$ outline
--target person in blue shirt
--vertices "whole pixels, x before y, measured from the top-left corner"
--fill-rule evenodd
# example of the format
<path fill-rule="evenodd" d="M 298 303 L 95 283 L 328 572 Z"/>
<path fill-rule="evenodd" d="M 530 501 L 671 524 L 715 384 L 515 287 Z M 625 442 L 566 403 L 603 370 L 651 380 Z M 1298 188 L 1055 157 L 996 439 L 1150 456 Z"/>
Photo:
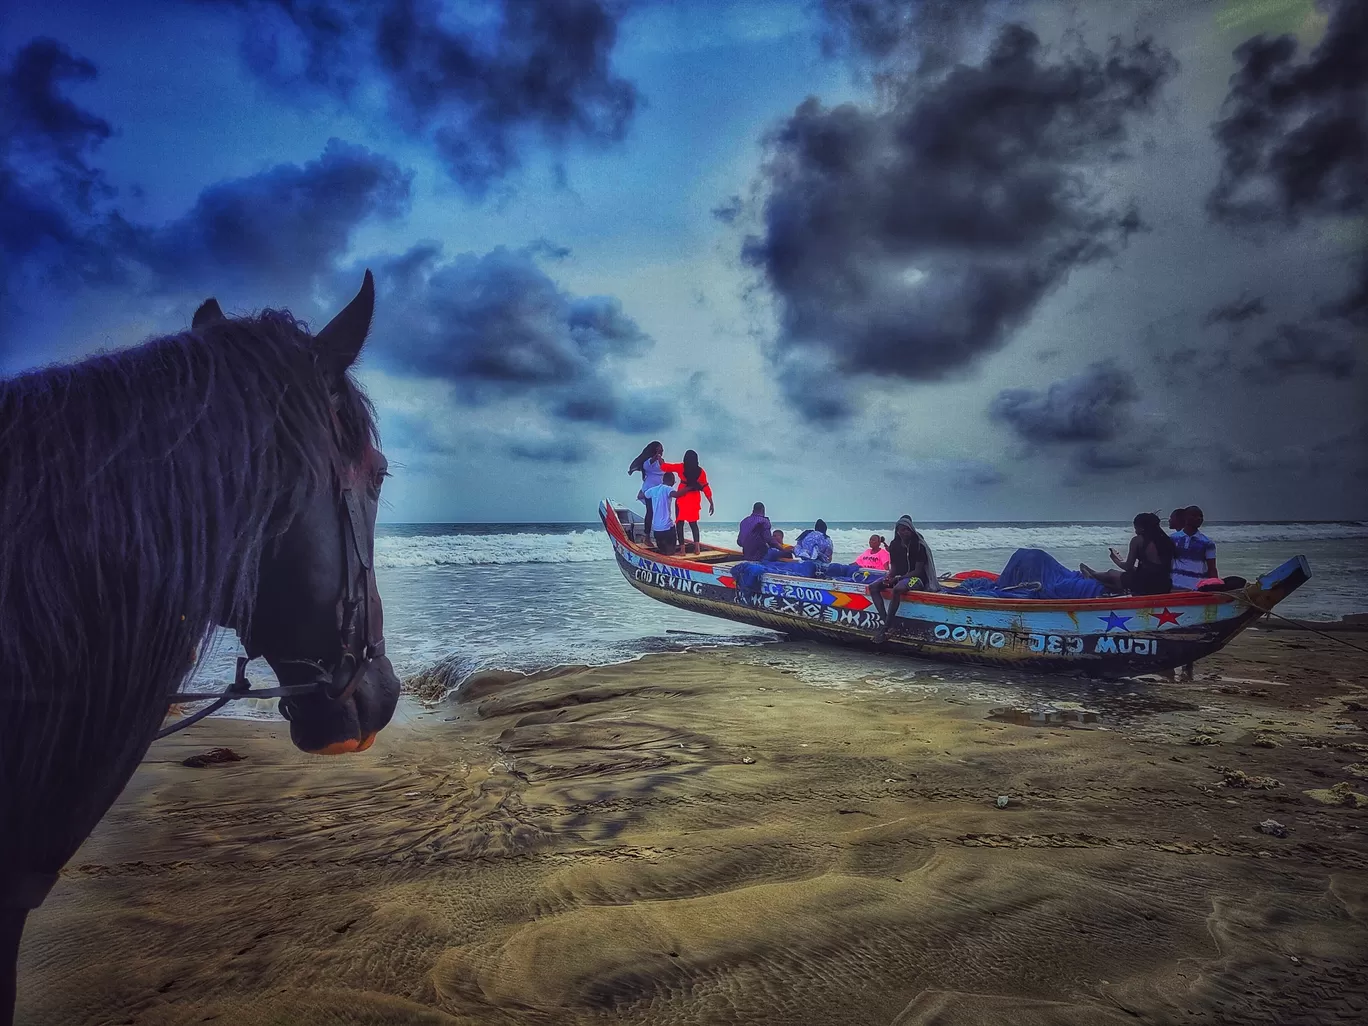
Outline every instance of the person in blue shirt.
<path fill-rule="evenodd" d="M 827 534 L 827 526 L 824 520 L 817 519 L 813 528 L 800 533 L 794 544 L 793 555 L 796 560 L 811 560 L 821 564 L 828 564 L 832 562 L 833 544 Z"/>
<path fill-rule="evenodd" d="M 677 499 L 680 493 L 675 488 L 675 475 L 669 471 L 662 474 L 662 483 L 639 491 L 638 498 L 643 499 L 652 511 L 652 524 L 656 548 L 660 553 L 668 555 L 674 554 L 676 547 L 676 537 L 673 501 Z"/>
<path fill-rule="evenodd" d="M 1170 534 L 1176 548 L 1172 565 L 1172 583 L 1174 590 L 1195 590 L 1202 579 L 1219 577 L 1216 561 L 1216 544 L 1200 530 L 1204 520 L 1203 512 L 1198 506 L 1192 505 L 1183 510 L 1184 518 L 1183 529 Z"/>

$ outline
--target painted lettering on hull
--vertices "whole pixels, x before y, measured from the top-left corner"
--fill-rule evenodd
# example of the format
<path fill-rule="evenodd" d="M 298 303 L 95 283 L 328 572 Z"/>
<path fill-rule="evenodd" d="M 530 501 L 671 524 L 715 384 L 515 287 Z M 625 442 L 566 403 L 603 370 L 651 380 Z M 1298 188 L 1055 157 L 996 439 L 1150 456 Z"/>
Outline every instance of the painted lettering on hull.
<path fill-rule="evenodd" d="M 1033 654 L 1067 657 L 1080 656 L 1090 651 L 1096 654 L 1117 654 L 1151 656 L 1158 655 L 1159 643 L 1157 639 L 1110 635 L 1094 636 L 1032 633 L 1021 635 L 987 629 L 948 624 L 936 624 L 932 630 L 932 637 L 938 642 L 956 644 L 975 649 L 1024 649 Z"/>
<path fill-rule="evenodd" d="M 654 586 L 701 596 L 703 590 L 702 585 L 697 582 L 646 569 L 637 569 L 632 573 L 635 579 Z"/>
<path fill-rule="evenodd" d="M 814 601 L 807 601 L 801 598 L 769 593 L 757 595 L 738 593 L 735 598 L 738 604 L 813 621 L 871 630 L 881 626 L 882 620 L 875 611 L 847 608 L 840 608 Z M 822 593 L 830 600 L 831 593 Z"/>
<path fill-rule="evenodd" d="M 1006 647 L 1008 640 L 1004 632 L 977 628 L 970 628 L 960 625 L 937 624 L 933 630 L 933 636 L 936 640 L 962 643 L 977 648 L 989 647 L 998 649 Z"/>
<path fill-rule="evenodd" d="M 1147 638 L 1117 637 L 1108 635 L 1096 638 L 1095 652 L 1099 654 L 1116 654 L 1157 655 L 1159 645 L 1158 640 Z"/>

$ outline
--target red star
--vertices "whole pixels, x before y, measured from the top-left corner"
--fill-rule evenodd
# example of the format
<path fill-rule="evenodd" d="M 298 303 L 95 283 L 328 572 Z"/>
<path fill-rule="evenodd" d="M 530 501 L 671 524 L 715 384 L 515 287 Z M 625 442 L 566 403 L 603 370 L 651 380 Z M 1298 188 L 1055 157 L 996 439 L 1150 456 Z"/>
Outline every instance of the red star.
<path fill-rule="evenodd" d="M 1169 624 L 1178 625 L 1179 621 L 1179 614 L 1171 611 L 1166 607 L 1157 617 L 1157 625 L 1161 626 L 1167 623 Z"/>

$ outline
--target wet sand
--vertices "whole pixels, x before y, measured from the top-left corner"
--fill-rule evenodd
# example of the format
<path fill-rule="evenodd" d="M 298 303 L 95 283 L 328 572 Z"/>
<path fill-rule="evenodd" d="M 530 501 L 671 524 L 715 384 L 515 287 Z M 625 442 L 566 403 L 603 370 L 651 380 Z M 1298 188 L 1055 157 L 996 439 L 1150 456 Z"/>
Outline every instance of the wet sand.
<path fill-rule="evenodd" d="M 1008 682 L 1001 676 L 882 659 L 889 672 L 826 687 L 807 682 L 801 668 L 825 657 L 799 645 L 693 653 L 519 680 L 488 677 L 469 696 L 393 725 L 365 755 L 321 760 L 295 752 L 281 724 L 216 720 L 155 745 L 131 785 L 31 922 L 21 957 L 19 1022 L 49 1026 L 88 1024 L 674 1023 L 1039 1024 L 1365 1022 L 1368 1010 L 1368 807 L 1367 657 L 1310 634 L 1256 632 L 1199 665 L 1196 683 Z M 246 759 L 192 770 L 181 759 L 223 744 Z M 1264 820 L 1284 825 L 1285 838 L 1258 832 Z"/>

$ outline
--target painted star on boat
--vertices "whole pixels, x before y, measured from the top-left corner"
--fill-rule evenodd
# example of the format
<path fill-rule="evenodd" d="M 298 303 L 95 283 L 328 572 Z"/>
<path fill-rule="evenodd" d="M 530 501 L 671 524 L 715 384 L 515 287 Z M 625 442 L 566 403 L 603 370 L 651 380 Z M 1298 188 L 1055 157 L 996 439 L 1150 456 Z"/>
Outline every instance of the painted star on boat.
<path fill-rule="evenodd" d="M 1178 625 L 1180 614 L 1172 611 L 1166 607 L 1157 615 L 1157 626 L 1162 626 L 1166 624 Z"/>
<path fill-rule="evenodd" d="M 1107 617 L 1097 617 L 1105 623 L 1104 633 L 1113 629 L 1129 631 L 1129 629 L 1126 625 L 1127 621 L 1133 617 L 1129 616 L 1119 616 L 1114 611 L 1109 613 Z"/>

